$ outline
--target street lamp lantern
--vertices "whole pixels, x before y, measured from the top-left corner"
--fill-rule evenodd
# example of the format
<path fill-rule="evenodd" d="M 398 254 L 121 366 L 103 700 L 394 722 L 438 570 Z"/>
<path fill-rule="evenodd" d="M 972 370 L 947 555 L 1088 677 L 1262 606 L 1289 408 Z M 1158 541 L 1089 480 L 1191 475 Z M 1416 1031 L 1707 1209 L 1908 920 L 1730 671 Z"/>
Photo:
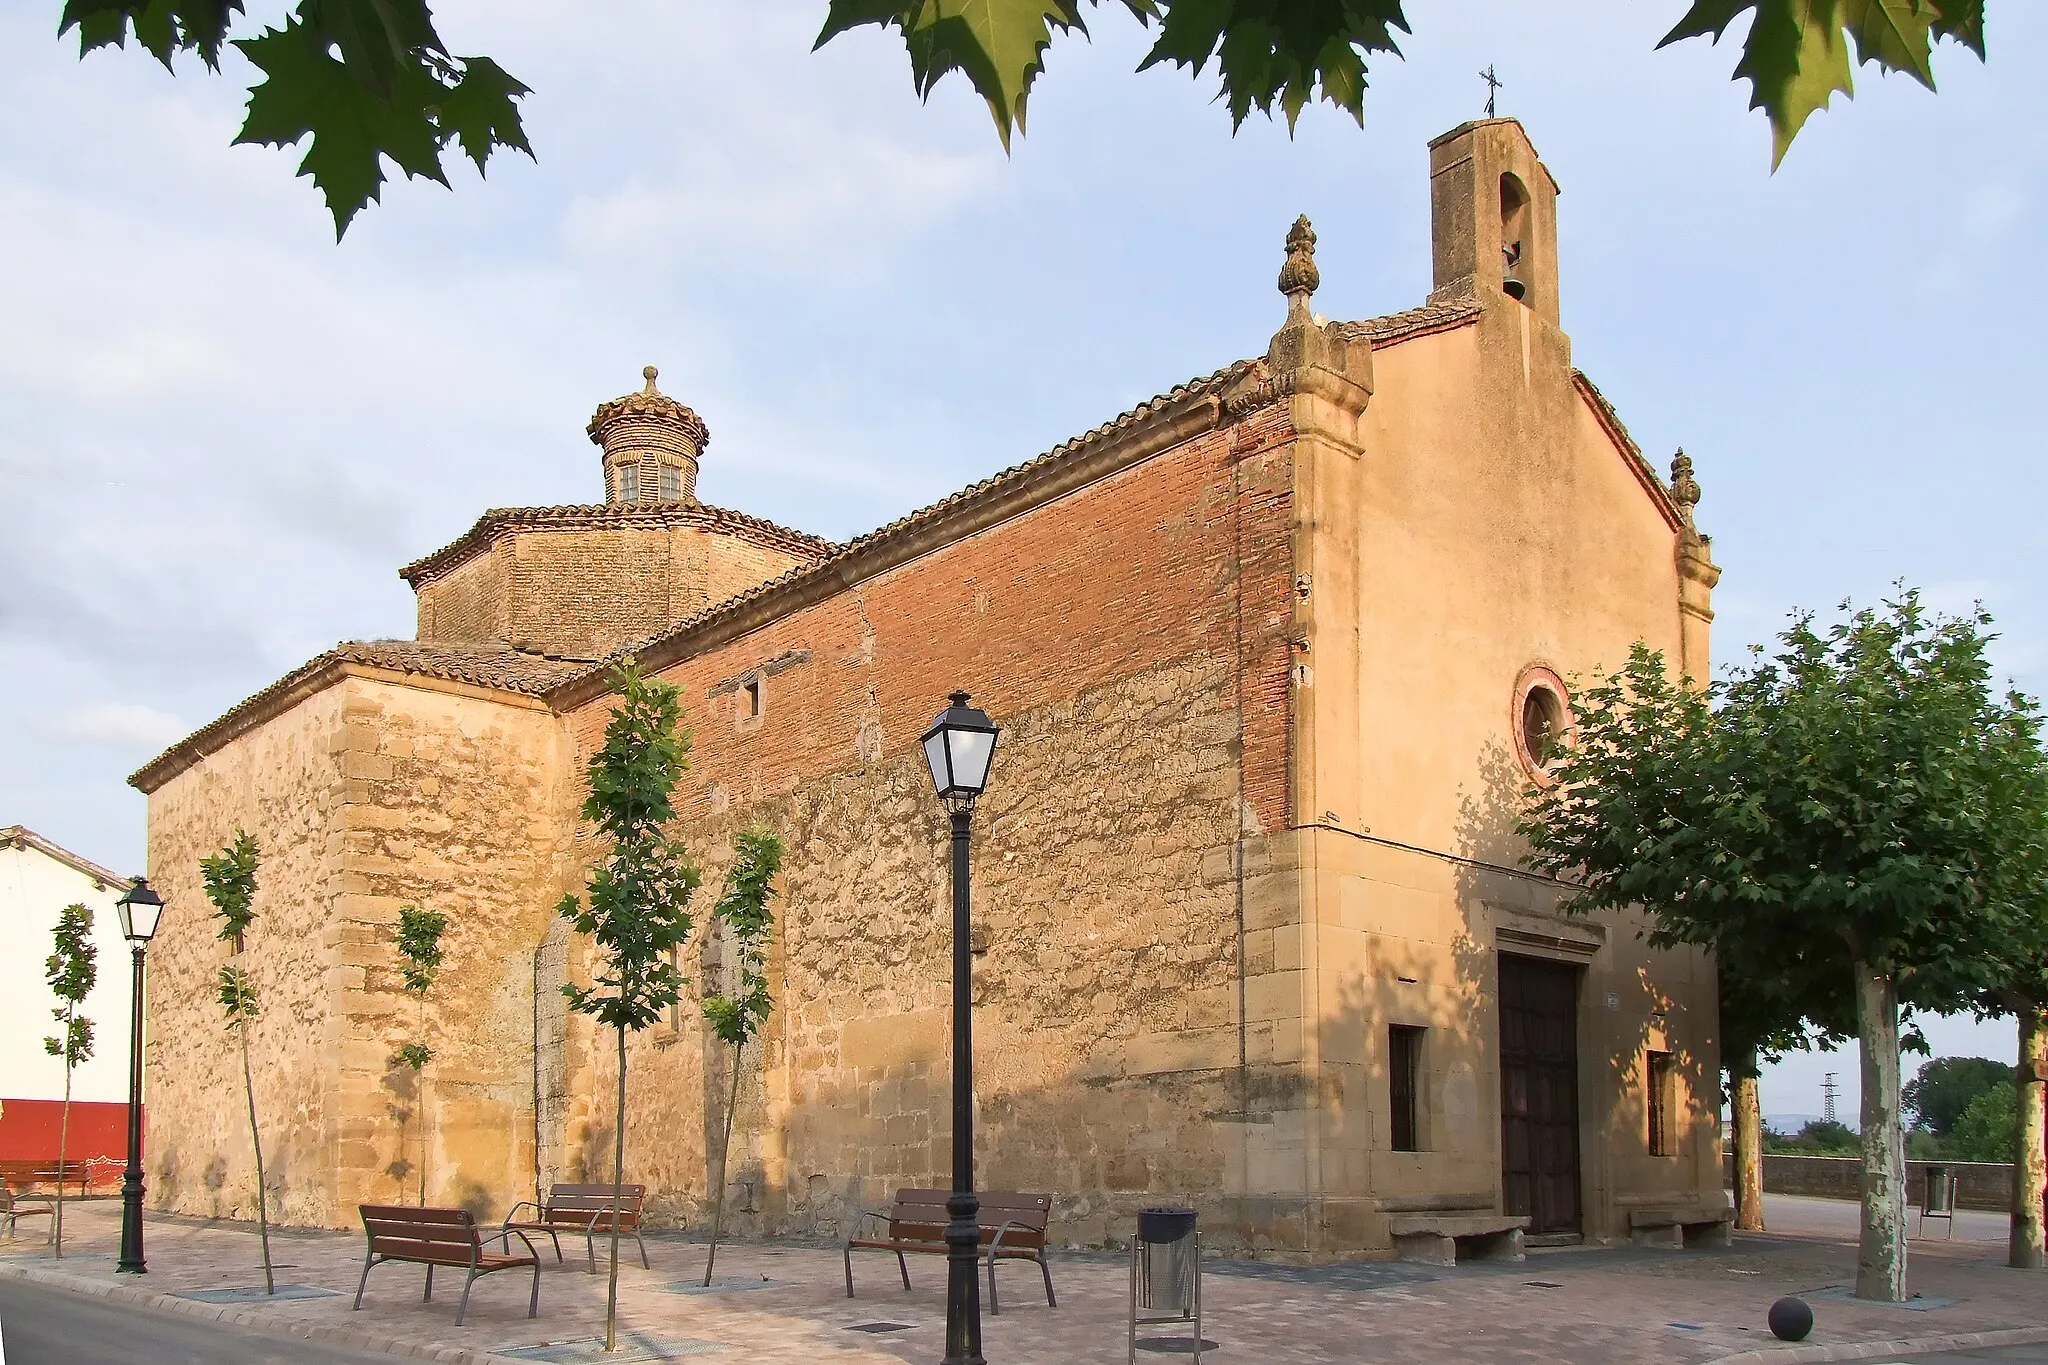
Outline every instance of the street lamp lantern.
<path fill-rule="evenodd" d="M 970 805 L 984 791 L 999 730 L 984 711 L 969 705 L 969 693 L 956 691 L 949 696 L 950 706 L 940 713 L 921 741 L 934 786 L 941 800 L 951 805 L 963 801 Z"/>
<path fill-rule="evenodd" d="M 969 705 L 969 694 L 957 690 L 921 740 L 935 790 L 950 816 L 953 951 L 952 974 L 952 1106 L 953 1184 L 947 1207 L 948 1274 L 945 1365 L 985 1365 L 981 1344 L 977 1258 L 980 1245 L 979 1202 L 974 1190 L 972 1041 L 971 1034 L 972 976 L 970 945 L 970 835 L 974 803 L 985 789 L 999 730 L 984 712 Z"/>
<path fill-rule="evenodd" d="M 123 936 L 137 946 L 146 945 L 155 935 L 163 907 L 161 897 L 149 886 L 145 877 L 137 877 L 130 888 L 116 903 Z"/>
<path fill-rule="evenodd" d="M 122 1188 L 122 1223 L 117 1273 L 147 1273 L 143 1247 L 142 1209 L 145 1190 L 142 1163 L 143 1126 L 142 1117 L 144 986 L 146 947 L 158 930 L 164 902 L 140 875 L 116 902 L 122 933 L 132 946 L 131 1052 L 126 1165 Z"/>

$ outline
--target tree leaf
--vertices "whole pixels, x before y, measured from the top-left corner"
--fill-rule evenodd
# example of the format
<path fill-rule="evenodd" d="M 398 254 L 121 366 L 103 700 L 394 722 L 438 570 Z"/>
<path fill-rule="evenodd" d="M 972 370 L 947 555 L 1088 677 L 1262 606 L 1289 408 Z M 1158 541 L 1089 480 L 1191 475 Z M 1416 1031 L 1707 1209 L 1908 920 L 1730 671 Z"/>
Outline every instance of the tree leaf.
<path fill-rule="evenodd" d="M 386 156 L 408 175 L 447 184 L 439 162 L 440 133 L 427 109 L 445 97 L 446 90 L 416 64 L 400 70 L 393 98 L 386 100 L 362 84 L 321 45 L 316 35 L 295 19 L 285 27 L 235 44 L 267 77 L 251 90 L 245 125 L 234 141 L 287 147 L 310 135 L 311 142 L 298 170 L 319 187 L 336 222 L 337 240 L 360 208 L 378 200 L 385 177 L 381 162 Z"/>
<path fill-rule="evenodd" d="M 219 54 L 234 16 L 244 13 L 243 0 L 66 0 L 60 20 L 60 35 L 76 27 L 80 32 L 81 56 L 103 46 L 123 47 L 132 27 L 139 43 L 169 69 L 176 50 L 195 50 L 208 68 L 217 70 Z"/>
<path fill-rule="evenodd" d="M 436 118 L 443 135 L 458 138 L 462 152 L 470 157 L 482 175 L 488 157 L 497 146 L 509 147 L 533 156 L 515 102 L 529 92 L 527 87 L 486 57 L 462 58 L 463 77 L 440 101 Z"/>

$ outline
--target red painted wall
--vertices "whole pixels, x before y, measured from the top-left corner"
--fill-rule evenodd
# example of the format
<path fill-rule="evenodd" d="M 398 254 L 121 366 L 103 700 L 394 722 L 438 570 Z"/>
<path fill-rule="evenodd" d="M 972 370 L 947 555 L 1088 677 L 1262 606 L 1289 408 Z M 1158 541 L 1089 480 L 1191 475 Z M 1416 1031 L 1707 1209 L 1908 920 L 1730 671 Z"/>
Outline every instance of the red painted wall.
<path fill-rule="evenodd" d="M 58 1154 L 63 1104 L 58 1101 L 0 1098 L 0 1162 L 29 1161 L 54 1165 Z M 69 1129 L 65 1147 L 67 1166 L 98 1157 L 125 1164 L 127 1105 L 119 1103 L 73 1101 L 70 1108 Z M 95 1185 L 119 1185 L 119 1166 L 95 1168 Z"/>

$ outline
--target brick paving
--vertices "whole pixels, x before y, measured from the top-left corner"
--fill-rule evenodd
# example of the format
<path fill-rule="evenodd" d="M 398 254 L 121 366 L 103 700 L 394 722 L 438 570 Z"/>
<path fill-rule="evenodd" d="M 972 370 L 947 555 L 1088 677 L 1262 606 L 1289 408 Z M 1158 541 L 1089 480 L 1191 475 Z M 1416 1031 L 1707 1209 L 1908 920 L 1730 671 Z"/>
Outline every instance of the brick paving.
<path fill-rule="evenodd" d="M 1533 1252 L 1525 1263 L 1441 1269 L 1379 1262 L 1314 1268 L 1214 1260 L 1205 1269 L 1205 1337 L 1218 1343 L 1213 1359 L 1275 1365 L 1367 1361 L 1396 1365 L 1464 1361 L 1501 1365 L 1707 1365 L 1711 1362 L 1894 1358 L 1915 1351 L 2048 1339 L 2048 1277 L 2003 1268 L 2003 1246 L 1982 1236 L 1913 1243 L 1910 1289 L 1943 1307 L 1908 1309 L 1820 1299 L 1814 1336 L 1794 1349 L 1771 1340 L 1763 1312 L 1781 1293 L 1812 1293 L 1853 1279 L 1854 1241 L 1820 1219 L 1778 1218 L 1787 1231 L 1739 1239 L 1731 1249 L 1681 1252 L 1593 1248 Z M 510 1271 L 479 1281 L 463 1328 L 452 1325 L 460 1277 L 438 1276 L 434 1303 L 420 1302 L 420 1268 L 390 1265 L 373 1270 L 363 1312 L 349 1311 L 361 1262 L 359 1235 L 290 1230 L 272 1235 L 278 1282 L 328 1292 L 272 1301 L 216 1292 L 261 1285 L 256 1237 L 246 1225 L 152 1217 L 148 1227 L 149 1276 L 115 1277 L 118 1205 L 98 1200 L 66 1210 L 69 1254 L 60 1265 L 31 1236 L 0 1244 L 0 1274 L 126 1299 L 170 1295 L 152 1306 L 434 1359 L 477 1362 L 589 1360 L 603 1321 L 604 1277 L 584 1274 L 575 1257 L 558 1269 L 545 1247 L 540 1318 L 525 1320 L 526 1280 Z M 689 1293 L 702 1273 L 704 1246 L 679 1236 L 649 1238 L 653 1270 L 621 1263 L 621 1321 L 637 1350 L 610 1360 L 736 1357 L 771 1365 L 828 1358 L 853 1364 L 935 1363 L 943 1353 L 943 1261 L 912 1258 L 913 1291 L 905 1293 L 887 1254 L 856 1257 L 858 1298 L 847 1300 L 837 1250 L 793 1243 L 738 1243 L 722 1248 L 714 1291 Z M 1001 1268 L 1005 1312 L 984 1318 L 984 1353 L 999 1365 L 1066 1365 L 1123 1360 L 1126 1269 L 1121 1256 L 1100 1252 L 1054 1255 L 1058 1309 L 1047 1308 L 1031 1266 Z M 876 1321 L 904 1325 L 895 1332 L 849 1330 Z M 1187 1328 L 1155 1327 L 1148 1334 L 1187 1336 Z"/>

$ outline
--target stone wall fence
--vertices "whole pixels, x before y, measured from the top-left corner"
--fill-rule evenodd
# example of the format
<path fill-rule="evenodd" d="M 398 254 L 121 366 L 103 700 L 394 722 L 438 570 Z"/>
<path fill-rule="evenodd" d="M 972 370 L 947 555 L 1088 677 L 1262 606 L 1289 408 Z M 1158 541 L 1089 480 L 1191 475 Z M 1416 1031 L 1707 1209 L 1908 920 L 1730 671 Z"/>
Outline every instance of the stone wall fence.
<path fill-rule="evenodd" d="M 1858 1158 L 1765 1153 L 1763 1183 L 1765 1192 L 1849 1200 L 1861 1199 L 1862 1162 Z M 2013 1166 L 2007 1163 L 1908 1160 L 1908 1208 L 1917 1211 L 1925 1198 L 1925 1174 L 1930 1165 L 1944 1168 L 1957 1176 L 1957 1203 L 1961 1208 L 2000 1212 L 2010 1212 Z M 1723 1170 L 1728 1187 L 1733 1188 L 1733 1153 L 1724 1151 Z"/>

